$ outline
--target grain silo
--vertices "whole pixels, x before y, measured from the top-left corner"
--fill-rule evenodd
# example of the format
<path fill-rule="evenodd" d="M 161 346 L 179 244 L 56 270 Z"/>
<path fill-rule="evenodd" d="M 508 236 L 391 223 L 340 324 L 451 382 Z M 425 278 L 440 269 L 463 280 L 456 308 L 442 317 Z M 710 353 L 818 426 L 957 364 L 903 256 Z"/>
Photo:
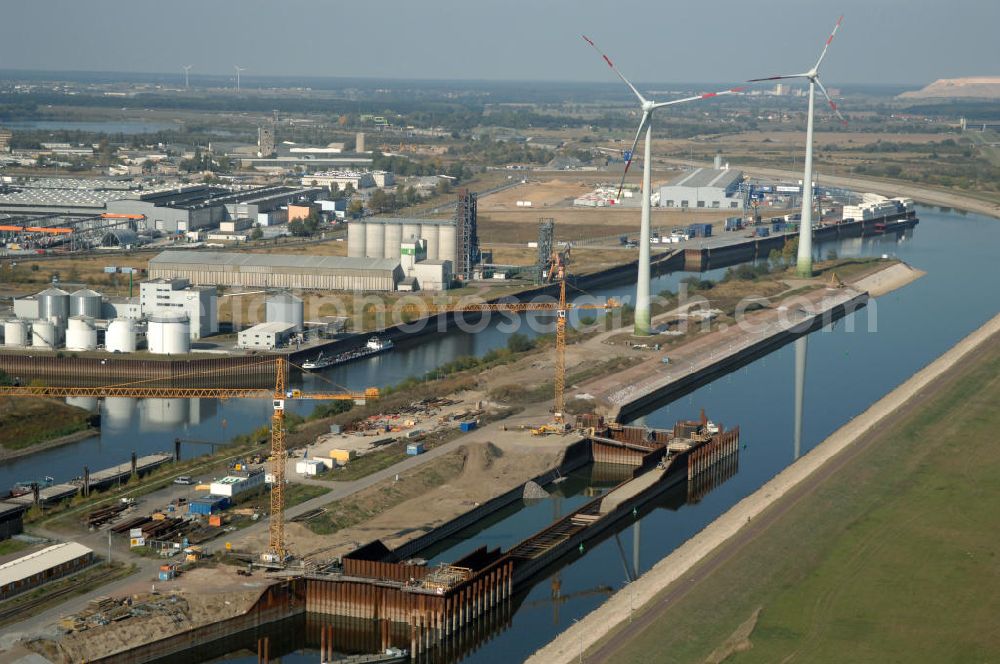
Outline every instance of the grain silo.
<path fill-rule="evenodd" d="M 385 258 L 398 259 L 400 255 L 400 248 L 403 228 L 402 224 L 396 223 L 388 223 L 384 225 L 384 248 L 382 256 L 372 256 L 376 258 L 380 257 Z"/>
<path fill-rule="evenodd" d="M 366 223 L 362 221 L 353 221 L 348 223 L 348 257 L 362 258 L 366 257 Z"/>
<path fill-rule="evenodd" d="M 384 258 L 384 224 L 371 222 L 366 222 L 366 229 L 365 238 L 366 250 L 365 257 L 372 258 Z"/>
<path fill-rule="evenodd" d="M 137 346 L 137 334 L 134 320 L 123 318 L 112 320 L 109 325 L 106 333 L 105 342 L 105 347 L 108 352 L 118 352 L 122 353 L 135 351 Z"/>
<path fill-rule="evenodd" d="M 4 346 L 15 348 L 28 346 L 30 342 L 30 323 L 24 320 L 17 319 L 4 322 Z"/>
<path fill-rule="evenodd" d="M 97 346 L 97 331 L 92 318 L 85 316 L 73 316 L 69 319 L 66 334 L 66 341 L 65 345 L 67 350 L 87 351 L 96 350 Z"/>
<path fill-rule="evenodd" d="M 427 260 L 439 260 L 438 256 L 439 252 L 439 224 L 435 223 L 426 223 L 421 224 L 420 237 L 426 241 L 427 247 Z"/>
<path fill-rule="evenodd" d="M 69 316 L 85 316 L 93 319 L 97 319 L 101 317 L 102 305 L 102 299 L 101 294 L 89 289 L 81 289 L 72 293 L 69 297 Z"/>
<path fill-rule="evenodd" d="M 405 241 L 411 238 L 421 238 L 420 232 L 421 224 L 414 222 L 407 222 L 402 224 L 402 230 L 401 239 Z"/>
<path fill-rule="evenodd" d="M 31 334 L 32 342 L 31 346 L 43 349 L 55 349 L 59 344 L 59 329 L 51 320 L 37 320 L 32 322 L 32 332 Z"/>
<path fill-rule="evenodd" d="M 68 319 L 70 309 L 69 294 L 65 291 L 55 287 L 50 287 L 37 295 L 36 297 L 39 303 L 39 319 L 48 320 L 57 319 L 64 322 Z"/>
<path fill-rule="evenodd" d="M 447 260 L 452 262 L 452 269 L 456 266 L 457 246 L 457 241 L 456 226 L 448 224 L 439 226 L 439 241 L 438 254 L 435 260 Z"/>
<path fill-rule="evenodd" d="M 185 354 L 190 352 L 190 321 L 186 315 L 169 312 L 161 312 L 150 317 L 147 331 L 148 349 L 152 354 Z"/>
<path fill-rule="evenodd" d="M 266 314 L 266 322 L 270 323 L 274 322 L 294 324 L 297 331 L 302 331 L 304 319 L 304 307 L 302 299 L 287 292 L 267 296 L 265 304 Z"/>

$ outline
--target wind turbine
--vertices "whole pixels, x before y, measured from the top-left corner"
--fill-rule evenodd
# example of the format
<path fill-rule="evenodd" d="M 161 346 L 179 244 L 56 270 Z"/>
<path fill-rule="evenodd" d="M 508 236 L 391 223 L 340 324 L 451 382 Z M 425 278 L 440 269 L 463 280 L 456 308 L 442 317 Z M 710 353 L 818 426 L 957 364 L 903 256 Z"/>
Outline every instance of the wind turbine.
<path fill-rule="evenodd" d="M 189 73 L 192 68 L 192 65 L 186 65 L 182 66 L 185 76 L 185 89 L 189 89 Z"/>
<path fill-rule="evenodd" d="M 584 35 L 583 39 L 598 52 L 611 69 L 631 90 L 638 99 L 642 110 L 641 120 L 631 148 L 625 155 L 626 163 L 618 193 L 620 201 L 624 182 L 640 137 L 644 128 L 646 129 L 643 166 L 641 226 L 639 244 L 638 276 L 636 294 L 634 332 L 635 336 L 645 336 L 651 334 L 650 295 L 650 225 L 651 135 L 651 114 L 658 108 L 739 92 L 744 88 L 737 88 L 663 102 L 648 101 L 637 89 L 615 66 L 607 55 L 597 47 L 594 41 Z"/>
<path fill-rule="evenodd" d="M 752 79 L 748 82 L 806 78 L 809 82 L 807 130 L 807 136 L 803 183 L 803 200 L 797 258 L 797 273 L 803 277 L 812 277 L 812 241 L 813 165 L 814 106 L 815 88 L 818 86 L 834 112 L 846 126 L 847 122 L 841 113 L 820 80 L 818 74 L 818 70 L 843 20 L 841 15 L 827 40 L 816 63 L 809 71 L 797 74 L 772 76 L 765 78 Z"/>
<path fill-rule="evenodd" d="M 240 74 L 242 71 L 246 71 L 246 68 L 240 67 L 238 65 L 234 65 L 234 69 L 236 73 L 236 92 L 239 93 L 240 89 Z"/>

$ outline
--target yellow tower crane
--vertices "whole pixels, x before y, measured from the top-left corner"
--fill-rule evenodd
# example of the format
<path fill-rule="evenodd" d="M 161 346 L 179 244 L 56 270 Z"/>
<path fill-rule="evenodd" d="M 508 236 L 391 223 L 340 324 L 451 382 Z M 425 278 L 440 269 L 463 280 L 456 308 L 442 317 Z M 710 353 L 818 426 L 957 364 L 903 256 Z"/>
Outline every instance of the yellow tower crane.
<path fill-rule="evenodd" d="M 113 385 L 85 387 L 15 386 L 0 386 L 0 396 L 56 398 L 63 397 L 81 397 L 182 398 L 249 399 L 272 398 L 271 439 L 271 457 L 272 487 L 270 497 L 269 548 L 261 557 L 267 562 L 282 562 L 287 556 L 284 533 L 284 487 L 287 452 L 285 444 L 285 399 L 334 400 L 349 400 L 360 404 L 380 397 L 378 388 L 368 388 L 361 392 L 309 393 L 287 389 L 288 361 L 282 357 L 265 359 L 275 365 L 275 385 L 273 391 L 259 388 L 206 388 L 162 387 L 147 385 L 155 380 Z"/>
<path fill-rule="evenodd" d="M 557 312 L 555 343 L 554 384 L 554 400 L 553 415 L 555 422 L 561 425 L 565 423 L 564 410 L 566 330 L 567 314 L 570 309 L 597 309 L 606 310 L 620 307 L 618 301 L 610 297 L 606 302 L 597 304 L 582 304 L 568 303 L 566 299 L 566 275 L 567 252 L 553 254 L 548 271 L 548 282 L 559 280 L 559 302 L 503 302 L 474 304 L 442 305 L 407 305 L 402 308 L 403 312 L 428 311 L 436 313 L 455 312 L 507 312 L 520 313 L 538 311 Z"/>

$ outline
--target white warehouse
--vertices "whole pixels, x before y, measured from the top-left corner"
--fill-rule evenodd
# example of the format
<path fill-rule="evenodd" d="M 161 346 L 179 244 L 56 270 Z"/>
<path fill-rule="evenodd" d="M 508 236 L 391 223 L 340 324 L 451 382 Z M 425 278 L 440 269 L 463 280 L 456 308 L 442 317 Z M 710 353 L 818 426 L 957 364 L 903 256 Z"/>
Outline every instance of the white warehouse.
<path fill-rule="evenodd" d="M 676 178 L 668 184 L 661 187 L 659 201 L 660 207 L 683 208 L 736 209 L 742 207 L 742 199 L 739 193 L 740 185 L 743 179 L 743 172 L 738 170 L 705 168 L 697 168 Z"/>

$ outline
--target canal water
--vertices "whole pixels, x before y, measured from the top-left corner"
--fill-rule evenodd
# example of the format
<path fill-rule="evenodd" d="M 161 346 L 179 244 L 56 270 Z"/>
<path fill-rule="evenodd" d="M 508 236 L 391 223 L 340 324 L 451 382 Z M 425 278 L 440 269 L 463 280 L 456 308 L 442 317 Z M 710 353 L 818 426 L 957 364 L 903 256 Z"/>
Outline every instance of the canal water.
<path fill-rule="evenodd" d="M 926 276 L 807 338 L 802 431 L 798 449 L 795 432 L 795 345 L 788 345 L 681 398 L 643 415 L 638 422 L 668 428 L 678 419 L 695 417 L 703 407 L 711 419 L 742 428 L 739 471 L 723 484 L 690 504 L 685 492 L 672 492 L 652 511 L 625 527 L 620 536 L 605 540 L 537 582 L 519 600 L 509 628 L 494 634 L 463 662 L 518 662 L 605 600 L 608 590 L 624 587 L 631 572 L 627 563 L 638 560 L 640 574 L 795 459 L 796 452 L 804 453 L 1000 310 L 1000 292 L 990 287 L 1000 275 L 1000 265 L 991 254 L 1000 241 L 1000 222 L 985 217 L 932 208 L 919 208 L 920 225 L 902 235 L 847 240 L 823 245 L 818 251 L 836 250 L 841 256 L 888 254 L 928 272 Z M 220 404 L 198 406 L 123 404 L 117 416 L 105 405 L 105 425 L 99 438 L 46 452 L 0 468 L 0 485 L 43 474 L 78 475 L 77 463 L 97 456 L 113 464 L 126 459 L 130 450 L 167 449 L 175 436 L 220 440 L 264 424 L 269 414 L 267 402 L 234 401 Z M 507 335 L 493 326 L 473 335 L 455 331 L 403 344 L 391 353 L 337 369 L 326 377 L 353 388 L 390 384 L 463 354 L 480 354 L 505 343 Z M 465 533 L 431 556 L 433 560 L 453 559 L 482 544 L 507 546 L 535 532 L 562 509 L 568 510 L 585 493 L 603 489 L 595 479 L 576 478 L 566 489 L 545 501 L 505 513 L 503 519 Z M 675 289 L 683 273 L 656 278 L 652 291 Z M 630 297 L 630 286 L 594 290 L 596 296 Z M 283 662 L 315 662 L 318 655 L 313 651 L 287 654 Z M 253 661 L 239 656 L 230 661 Z"/>

